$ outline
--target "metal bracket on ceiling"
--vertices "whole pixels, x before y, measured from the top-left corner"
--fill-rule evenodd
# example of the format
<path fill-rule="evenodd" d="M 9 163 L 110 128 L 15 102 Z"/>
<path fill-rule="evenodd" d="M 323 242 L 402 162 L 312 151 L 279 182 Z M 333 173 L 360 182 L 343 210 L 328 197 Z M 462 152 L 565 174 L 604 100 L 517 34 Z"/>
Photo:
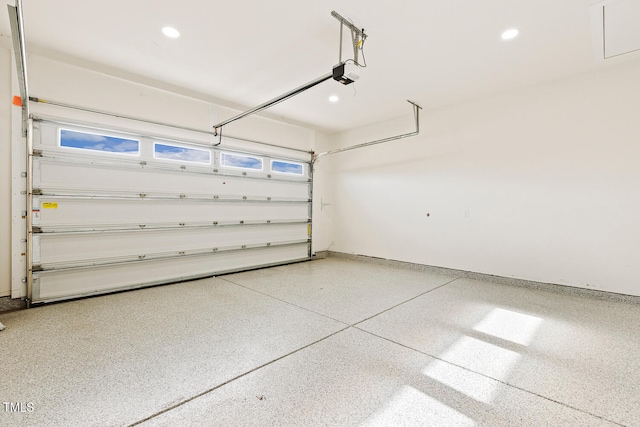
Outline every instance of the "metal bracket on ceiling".
<path fill-rule="evenodd" d="M 335 18 L 340 22 L 340 34 L 339 57 L 339 64 L 343 63 L 342 59 L 343 37 L 343 27 L 347 27 L 351 32 L 351 42 L 354 56 L 353 60 L 356 65 L 360 65 L 358 61 L 358 52 L 359 48 L 363 45 L 367 37 L 363 29 L 359 29 L 351 22 L 339 14 L 335 11 L 331 11 L 331 15 Z"/>
<path fill-rule="evenodd" d="M 370 146 L 392 141 L 414 136 L 418 135 L 420 130 L 419 125 L 419 112 L 422 108 L 416 103 L 410 100 L 406 100 L 412 105 L 413 109 L 415 124 L 415 130 L 412 132 L 398 135 L 381 139 L 346 147 L 342 148 L 314 154 L 312 161 L 312 166 L 316 161 L 320 156 L 321 157 L 338 153 L 351 150 Z"/>
<path fill-rule="evenodd" d="M 331 73 L 326 74 L 310 82 L 263 103 L 257 106 L 239 114 L 221 122 L 213 126 L 215 136 L 217 136 L 222 127 L 228 124 L 240 119 L 268 108 L 288 99 L 332 78 L 338 80 L 334 70 L 338 67 L 334 67 Z M 340 21 L 340 61 L 338 65 L 343 65 L 342 56 L 342 32 L 344 25 L 351 30 L 354 53 L 353 61 L 357 66 L 361 66 L 358 62 L 358 51 L 362 46 L 367 36 L 363 30 L 359 29 L 349 21 L 333 10 L 330 14 Z"/>

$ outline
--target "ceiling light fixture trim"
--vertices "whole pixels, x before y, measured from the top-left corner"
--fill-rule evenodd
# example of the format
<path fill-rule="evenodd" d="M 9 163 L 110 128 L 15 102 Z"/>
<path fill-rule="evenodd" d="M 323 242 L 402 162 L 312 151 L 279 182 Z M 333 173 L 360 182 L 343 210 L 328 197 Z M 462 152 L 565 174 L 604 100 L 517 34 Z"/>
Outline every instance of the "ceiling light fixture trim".
<path fill-rule="evenodd" d="M 504 40 L 510 40 L 516 37 L 519 33 L 520 32 L 516 29 L 514 28 L 506 30 L 502 33 L 501 38 Z"/>
<path fill-rule="evenodd" d="M 176 29 L 172 27 L 168 26 L 166 26 L 162 28 L 162 33 L 166 36 L 170 38 L 176 38 L 180 37 L 180 32 Z"/>

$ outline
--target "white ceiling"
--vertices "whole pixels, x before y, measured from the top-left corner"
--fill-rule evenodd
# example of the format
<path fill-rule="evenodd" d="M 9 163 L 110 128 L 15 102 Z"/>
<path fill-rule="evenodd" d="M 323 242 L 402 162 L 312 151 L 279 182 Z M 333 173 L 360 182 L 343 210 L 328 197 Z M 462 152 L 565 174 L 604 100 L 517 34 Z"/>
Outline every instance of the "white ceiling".
<path fill-rule="evenodd" d="M 395 2 L 372 0 L 311 1 L 291 0 L 237 0 L 231 1 L 189 0 L 181 2 L 165 0 L 120 0 L 98 1 L 74 0 L 23 0 L 27 48 L 34 52 L 80 60 L 194 91 L 234 106 L 250 108 L 329 72 L 338 60 L 339 23 L 329 14 L 334 9 L 370 34 L 364 49 L 368 65 L 356 85 L 344 86 L 332 80 L 269 109 L 271 115 L 327 131 L 343 130 L 411 113 L 406 99 L 417 101 L 426 111 L 518 87 L 531 85 L 604 67 L 608 63 L 595 60 L 591 33 L 590 0 L 399 0 Z M 176 27 L 183 35 L 177 39 L 168 39 L 159 30 L 168 25 Z M 501 32 L 512 27 L 518 28 L 521 34 L 514 40 L 502 41 Z M 7 12 L 1 12 L 0 34 L 10 34 Z M 335 105 L 327 101 L 330 94 L 338 94 L 342 100 Z M 639 54 L 633 53 L 615 61 L 636 60 Z M 350 52 L 345 42 L 345 55 Z"/>

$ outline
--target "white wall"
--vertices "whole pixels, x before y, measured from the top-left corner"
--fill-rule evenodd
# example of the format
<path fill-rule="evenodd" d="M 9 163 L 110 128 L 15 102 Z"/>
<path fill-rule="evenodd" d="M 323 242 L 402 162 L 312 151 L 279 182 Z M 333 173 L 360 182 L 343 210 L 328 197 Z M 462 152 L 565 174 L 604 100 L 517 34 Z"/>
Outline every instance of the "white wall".
<path fill-rule="evenodd" d="M 321 160 L 333 181 L 328 190 L 316 196 L 332 204 L 324 217 L 332 222 L 331 250 L 551 283 L 640 295 L 639 255 L 640 251 L 640 114 L 640 65 L 611 66 L 600 72 L 510 92 L 433 112 L 423 113 L 421 136 L 327 157 Z M 410 108 L 407 117 L 336 135 L 335 144 L 345 146 L 412 130 Z"/>
<path fill-rule="evenodd" d="M 11 77 L 11 71 L 12 63 L 11 58 L 12 52 L 7 48 L 0 46 L 0 73 L 3 77 L 0 81 L 0 297 L 10 295 L 11 286 L 11 173 Z"/>
<path fill-rule="evenodd" d="M 212 125 L 223 119 L 236 114 L 234 110 L 202 100 L 153 87 L 153 82 L 142 84 L 46 57 L 35 55 L 28 55 L 30 95 L 45 99 L 49 99 L 105 111 L 113 112 L 165 123 L 212 131 Z M 312 148 L 315 132 L 305 128 L 255 116 L 253 116 L 225 127 L 224 134 L 253 139 L 270 143 L 307 150 Z M 208 142 L 218 142 L 215 137 L 175 130 L 167 127 L 145 125 L 132 121 L 113 119 L 103 116 L 50 106 L 40 103 L 31 103 L 32 113 L 70 117 L 84 120 L 130 127 Z M 226 140 L 223 144 L 234 143 Z"/>

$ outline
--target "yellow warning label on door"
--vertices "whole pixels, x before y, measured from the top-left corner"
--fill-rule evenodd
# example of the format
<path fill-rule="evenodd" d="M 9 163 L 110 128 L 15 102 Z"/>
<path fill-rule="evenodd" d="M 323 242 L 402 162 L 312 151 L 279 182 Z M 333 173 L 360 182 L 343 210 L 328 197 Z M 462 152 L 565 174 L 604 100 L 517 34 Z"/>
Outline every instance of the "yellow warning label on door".
<path fill-rule="evenodd" d="M 312 228 L 311 224 L 308 224 L 307 231 L 309 237 L 311 236 Z"/>
<path fill-rule="evenodd" d="M 43 202 L 42 204 L 42 208 L 45 209 L 57 209 L 58 207 L 58 203 L 56 202 Z"/>

